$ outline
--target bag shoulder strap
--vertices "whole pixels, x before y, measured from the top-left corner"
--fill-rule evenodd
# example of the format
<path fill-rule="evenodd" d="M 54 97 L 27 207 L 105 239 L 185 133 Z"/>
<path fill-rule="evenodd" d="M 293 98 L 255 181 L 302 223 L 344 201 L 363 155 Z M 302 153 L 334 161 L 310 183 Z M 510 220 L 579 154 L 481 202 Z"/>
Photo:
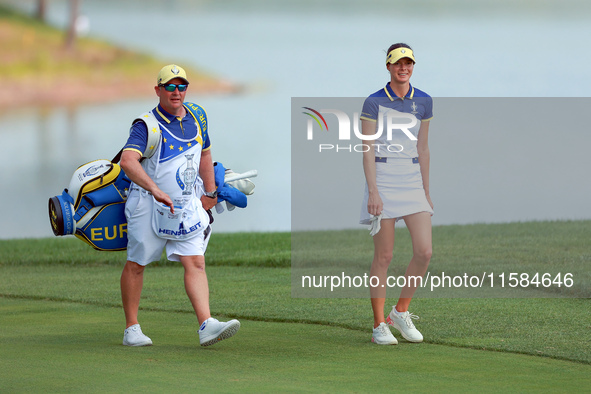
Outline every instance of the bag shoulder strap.
<path fill-rule="evenodd" d="M 155 148 L 158 144 L 161 133 L 160 127 L 158 122 L 150 110 L 142 114 L 133 120 L 132 125 L 140 121 L 145 123 L 147 130 L 147 143 L 145 151 L 143 152 L 141 160 L 152 157 L 156 150 Z M 123 150 L 122 148 L 117 154 L 111 161 L 114 163 L 118 163 L 120 161 Z"/>
<path fill-rule="evenodd" d="M 135 119 L 131 124 L 134 124 L 140 121 L 144 122 L 146 124 L 147 130 L 148 135 L 146 148 L 141 158 L 148 158 L 152 157 L 155 152 L 160 138 L 161 132 L 159 124 L 157 120 L 150 110 Z"/>

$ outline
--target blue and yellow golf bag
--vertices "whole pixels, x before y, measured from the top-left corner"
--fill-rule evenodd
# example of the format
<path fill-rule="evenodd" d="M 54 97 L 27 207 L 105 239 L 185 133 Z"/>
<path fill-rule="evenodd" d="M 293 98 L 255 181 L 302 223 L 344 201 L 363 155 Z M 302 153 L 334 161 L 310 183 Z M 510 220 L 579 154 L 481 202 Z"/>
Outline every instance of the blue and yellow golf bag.
<path fill-rule="evenodd" d="M 49 211 L 50 221 L 54 235 L 59 236 L 72 234 L 98 250 L 110 251 L 125 250 L 127 246 L 127 223 L 124 212 L 130 181 L 119 165 L 108 160 L 97 160 L 80 166 L 74 173 L 68 188 L 63 190 L 62 194 L 49 199 Z"/>

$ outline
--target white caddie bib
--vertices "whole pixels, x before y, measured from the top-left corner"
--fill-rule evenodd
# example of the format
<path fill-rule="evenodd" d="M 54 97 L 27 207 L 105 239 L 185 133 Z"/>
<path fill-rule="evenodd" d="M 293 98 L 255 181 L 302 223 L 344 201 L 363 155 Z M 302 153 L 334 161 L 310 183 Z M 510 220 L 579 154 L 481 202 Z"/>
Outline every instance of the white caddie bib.
<path fill-rule="evenodd" d="M 179 207 L 175 206 L 174 213 L 171 212 L 169 207 L 153 199 L 154 206 L 153 208 L 152 227 L 157 236 L 161 238 L 173 240 L 183 240 L 190 239 L 198 235 L 208 227 L 209 223 L 209 217 L 203 208 L 199 199 L 194 196 L 185 207 Z"/>
<path fill-rule="evenodd" d="M 195 137 L 187 139 L 176 136 L 163 124 L 158 121 L 159 135 L 159 141 L 152 156 L 147 158 L 142 162 L 142 166 L 146 172 L 154 181 L 162 191 L 169 195 L 174 205 L 174 213 L 171 213 L 169 207 L 160 203 L 153 198 L 152 229 L 158 237 L 171 240 L 183 240 L 190 239 L 202 233 L 210 224 L 209 216 L 202 206 L 200 197 L 203 193 L 203 182 L 199 175 L 199 166 L 203 142 L 202 134 L 199 124 L 195 123 L 199 131 Z"/>

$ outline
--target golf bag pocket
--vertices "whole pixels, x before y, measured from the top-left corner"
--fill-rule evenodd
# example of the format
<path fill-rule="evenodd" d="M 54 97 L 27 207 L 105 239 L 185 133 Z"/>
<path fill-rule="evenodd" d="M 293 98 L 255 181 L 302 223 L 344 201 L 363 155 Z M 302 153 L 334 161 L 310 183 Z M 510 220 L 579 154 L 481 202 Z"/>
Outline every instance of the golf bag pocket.
<path fill-rule="evenodd" d="M 75 212 L 73 203 L 74 201 L 65 188 L 62 194 L 49 199 L 49 212 L 50 222 L 54 235 L 58 236 L 75 234 L 76 224 L 74 217 Z"/>
<path fill-rule="evenodd" d="M 183 207 L 179 207 L 175 206 L 173 214 L 170 210 L 170 207 L 159 202 L 154 199 L 153 204 L 152 228 L 158 237 L 171 240 L 183 240 L 190 239 L 198 235 L 208 227 L 209 223 L 209 218 L 206 211 L 203 208 L 199 199 L 194 197 Z"/>
<path fill-rule="evenodd" d="M 77 222 L 76 237 L 84 241 L 97 250 L 110 251 L 125 250 L 127 247 L 127 222 L 124 214 L 125 202 L 121 201 L 92 208 L 88 213 L 91 217 L 86 221 Z"/>

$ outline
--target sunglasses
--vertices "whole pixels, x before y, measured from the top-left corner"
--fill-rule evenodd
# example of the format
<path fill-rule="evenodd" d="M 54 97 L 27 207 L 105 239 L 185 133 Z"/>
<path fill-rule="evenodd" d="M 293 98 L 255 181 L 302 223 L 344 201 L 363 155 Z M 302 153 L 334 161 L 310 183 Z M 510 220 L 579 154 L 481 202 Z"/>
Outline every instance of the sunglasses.
<path fill-rule="evenodd" d="M 161 84 L 158 86 L 164 87 L 165 90 L 169 92 L 174 92 L 177 87 L 180 93 L 186 90 L 188 86 L 188 84 Z"/>

